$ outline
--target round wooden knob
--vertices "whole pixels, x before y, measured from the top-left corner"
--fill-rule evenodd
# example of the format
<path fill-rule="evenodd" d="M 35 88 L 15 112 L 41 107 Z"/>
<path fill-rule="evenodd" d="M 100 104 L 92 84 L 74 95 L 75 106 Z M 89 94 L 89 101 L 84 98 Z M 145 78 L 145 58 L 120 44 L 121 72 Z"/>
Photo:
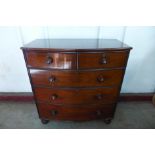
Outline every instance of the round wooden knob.
<path fill-rule="evenodd" d="M 51 98 L 53 99 L 51 100 L 55 100 L 59 97 L 57 96 L 59 95 L 53 94 Z"/>
<path fill-rule="evenodd" d="M 103 76 L 101 75 L 100 74 L 97 78 L 97 81 L 100 82 L 104 82 L 105 80 Z"/>
<path fill-rule="evenodd" d="M 103 99 L 103 95 L 102 94 L 98 94 L 97 93 L 96 98 L 99 100 Z"/>
<path fill-rule="evenodd" d="M 53 61 L 53 59 L 49 56 L 48 55 L 46 62 L 46 64 L 51 64 Z"/>
<path fill-rule="evenodd" d="M 54 76 L 52 76 L 49 78 L 49 82 L 52 83 L 56 81 L 56 77 Z"/>
<path fill-rule="evenodd" d="M 52 116 L 56 116 L 58 113 L 58 111 L 56 110 L 52 110 L 51 113 Z"/>
<path fill-rule="evenodd" d="M 107 64 L 107 61 L 105 57 L 103 59 L 102 57 L 101 64 Z"/>
<path fill-rule="evenodd" d="M 103 53 L 102 56 L 101 60 L 101 64 L 107 64 L 106 53 Z"/>

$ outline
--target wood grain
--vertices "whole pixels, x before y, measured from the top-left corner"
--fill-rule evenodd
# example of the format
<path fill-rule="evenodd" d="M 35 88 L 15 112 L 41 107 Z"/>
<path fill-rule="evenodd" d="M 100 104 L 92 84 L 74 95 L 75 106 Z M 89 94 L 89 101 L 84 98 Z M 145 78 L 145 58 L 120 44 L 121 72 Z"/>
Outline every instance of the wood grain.
<path fill-rule="evenodd" d="M 113 104 L 109 105 L 102 105 L 86 106 L 70 107 L 54 105 L 38 104 L 40 116 L 42 119 L 53 120 L 70 120 L 83 121 L 95 119 L 112 118 L 113 116 L 114 106 Z"/>
<path fill-rule="evenodd" d="M 70 54 L 58 53 L 60 52 L 56 53 L 39 53 L 31 51 L 32 52 L 27 52 L 26 55 L 27 59 L 27 63 L 28 67 L 44 68 L 59 69 L 76 69 L 77 67 L 77 58 L 76 54 L 72 54 L 68 53 Z M 51 59 L 51 63 L 50 61 Z"/>
<path fill-rule="evenodd" d="M 79 69 L 90 69 L 107 68 L 114 68 L 125 67 L 128 56 L 128 52 L 124 52 L 120 51 L 122 52 L 111 52 L 95 53 L 96 54 L 92 53 L 82 53 L 78 54 L 79 64 Z M 106 64 L 102 63 L 103 60 L 106 60 Z"/>
<path fill-rule="evenodd" d="M 32 79 L 33 84 L 37 86 L 47 86 L 52 88 L 53 87 L 85 87 L 104 86 L 119 86 L 121 82 L 122 77 L 124 72 L 124 70 L 107 70 L 99 71 L 95 70 L 91 71 L 57 71 L 37 70 L 31 69 L 30 72 Z"/>
<path fill-rule="evenodd" d="M 35 88 L 35 94 L 38 102 L 45 102 L 49 104 L 64 105 L 81 104 L 79 105 L 92 104 L 102 104 L 113 103 L 117 100 L 116 99 L 118 92 L 118 88 L 116 87 L 112 88 L 102 88 L 84 89 L 57 89 L 39 88 Z M 53 97 L 53 96 L 55 96 L 54 100 Z"/>

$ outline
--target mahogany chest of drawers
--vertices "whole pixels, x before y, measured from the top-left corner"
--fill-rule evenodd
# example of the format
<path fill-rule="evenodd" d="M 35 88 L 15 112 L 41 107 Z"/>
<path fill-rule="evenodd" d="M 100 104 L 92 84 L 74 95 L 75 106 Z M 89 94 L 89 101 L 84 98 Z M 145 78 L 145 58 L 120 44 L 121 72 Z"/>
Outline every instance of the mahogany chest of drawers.
<path fill-rule="evenodd" d="M 103 119 L 105 123 L 110 123 L 111 119 L 113 118 L 123 79 L 127 63 L 129 53 L 132 48 L 117 40 L 109 39 L 37 39 L 22 47 L 27 69 L 33 92 L 39 116 L 43 124 L 49 123 L 49 120 L 74 120 L 80 121 L 96 119 Z"/>

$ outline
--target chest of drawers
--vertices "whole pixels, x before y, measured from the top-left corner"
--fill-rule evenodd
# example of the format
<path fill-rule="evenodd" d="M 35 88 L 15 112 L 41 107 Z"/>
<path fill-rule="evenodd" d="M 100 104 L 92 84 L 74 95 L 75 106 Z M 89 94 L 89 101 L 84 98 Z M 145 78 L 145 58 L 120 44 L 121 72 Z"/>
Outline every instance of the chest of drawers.
<path fill-rule="evenodd" d="M 33 92 L 39 116 L 43 124 L 49 123 L 49 120 L 63 120 L 82 121 L 96 119 L 103 119 L 106 123 L 110 123 L 111 119 L 113 118 L 123 79 L 128 59 L 129 53 L 132 48 L 117 40 L 109 39 L 37 39 L 22 47 L 27 69 Z"/>

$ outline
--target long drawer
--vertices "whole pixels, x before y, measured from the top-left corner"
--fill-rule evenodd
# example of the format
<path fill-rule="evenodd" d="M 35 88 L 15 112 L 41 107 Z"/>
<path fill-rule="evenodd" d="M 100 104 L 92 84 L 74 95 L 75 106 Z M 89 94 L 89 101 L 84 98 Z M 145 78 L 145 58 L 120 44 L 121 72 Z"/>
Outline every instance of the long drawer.
<path fill-rule="evenodd" d="M 115 103 L 118 93 L 119 89 L 116 87 L 112 88 L 101 88 L 83 89 L 57 89 L 39 88 L 35 88 L 35 95 L 38 103 L 42 103 L 44 102 L 48 104 L 57 105 L 82 105 L 99 104 L 97 105 L 104 104 Z"/>
<path fill-rule="evenodd" d="M 36 85 L 40 86 L 59 87 L 86 87 L 91 86 L 89 87 L 100 86 L 119 86 L 121 82 L 123 76 L 124 70 L 114 70 L 96 71 L 53 71 L 41 70 L 31 69 L 30 72 L 32 79 L 33 84 Z"/>
<path fill-rule="evenodd" d="M 120 51 L 122 52 L 116 51 L 118 52 L 111 52 L 95 53 L 80 53 L 78 54 L 79 66 L 80 69 L 91 69 L 96 68 L 94 69 L 99 68 L 114 68 L 125 67 L 127 60 L 128 56 L 128 52 L 124 52 Z"/>
<path fill-rule="evenodd" d="M 85 120 L 89 120 L 101 118 L 111 118 L 113 117 L 114 109 L 115 105 L 113 104 L 109 105 L 105 105 L 83 106 L 74 107 L 70 106 L 62 106 L 54 105 L 40 104 L 39 102 L 38 106 L 39 114 L 42 119 L 46 119 L 51 120 L 49 119 L 62 120 L 80 120 L 78 121 Z"/>
<path fill-rule="evenodd" d="M 39 68 L 43 68 L 60 69 L 76 69 L 77 67 L 77 56 L 75 52 L 74 54 L 68 53 L 62 53 L 56 52 L 58 53 L 44 52 L 40 52 L 30 51 L 26 53 L 27 65 L 28 67 Z"/>

